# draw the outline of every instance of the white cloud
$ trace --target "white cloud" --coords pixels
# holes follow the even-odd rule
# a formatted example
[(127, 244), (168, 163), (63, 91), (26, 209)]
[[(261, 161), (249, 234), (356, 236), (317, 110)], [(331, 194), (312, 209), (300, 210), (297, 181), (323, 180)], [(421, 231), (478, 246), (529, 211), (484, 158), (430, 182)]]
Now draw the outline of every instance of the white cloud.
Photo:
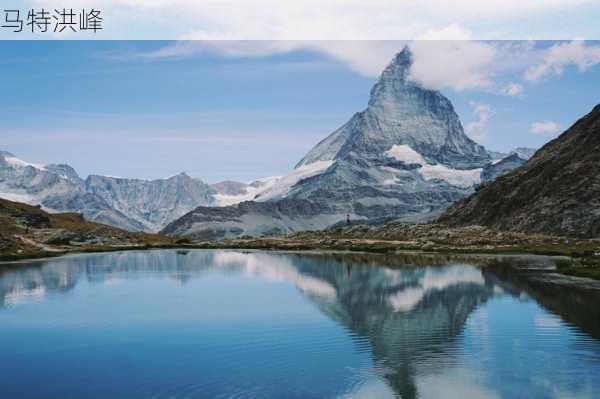
[(230, 40), (198, 41), (189, 40), (185, 41), (178, 41), (152, 52), (133, 54), (141, 58), (172, 58), (187, 57), (203, 53), (212, 53), (228, 57), (236, 58), (241, 57), (263, 57), (293, 51), (302, 47), (300, 42), (290, 41), (246, 41)]
[(538, 122), (533, 122), (530, 127), (530, 132), (540, 135), (548, 135), (556, 133), (560, 130), (560, 126), (558, 123), (550, 121), (542, 121)]
[(523, 91), (523, 86), (520, 84), (512, 82), (500, 88), (500, 93), (504, 95), (511, 96), (516, 96), (520, 95)]
[(205, 53), (211, 53), (233, 58), (262, 57), (287, 53), (300, 50), (308, 50), (317, 52), (346, 65), (351, 69), (365, 76), (377, 77), (393, 57), (407, 42), (399, 41), (303, 41), (298, 40), (288, 41), (259, 41), (214, 40), (212, 41), (181, 41), (170, 44), (155, 51), (130, 54), (125, 57), (154, 59), (187, 57)]
[(414, 64), (411, 73), (411, 78), (427, 87), (434, 89), (450, 88), (456, 91), (469, 90), (480, 90), (503, 95), (516, 96), (522, 93), (524, 87), (515, 81), (501, 86), (497, 81), (500, 75), (507, 72), (521, 72), (541, 57), (534, 41), (481, 41), (471, 40), (473, 34), (467, 29), (455, 25), (440, 30), (427, 32), (425, 37), (436, 37), (437, 33), (444, 34), (457, 40), (444, 40), (432, 41), (428, 40), (412, 42), (411, 46), (414, 56)]
[[(227, 41), (190, 41), (176, 42), (156, 51), (133, 55), (145, 58), (166, 58), (191, 56), (205, 52), (209, 52), (228, 57), (260, 57), (291, 52), (299, 50), (308, 50), (320, 53), (347, 66), (351, 69), (365, 76), (377, 77), (394, 56), (408, 42), (402, 41)], [(464, 40), (423, 40), (410, 43), (413, 54), (413, 65), (409, 78), (431, 89), (450, 88), (459, 91), (467, 89), (492, 89), (494, 85), (493, 79), (498, 65), (497, 59), (506, 56), (508, 46), (500, 46), (493, 42), (483, 42)], [(470, 34), (468, 30), (457, 25), (452, 25), (442, 29), (427, 31), (422, 37), (431, 38), (467, 39)]]
[(377, 77), (392, 59), (396, 53), (402, 49), (406, 43), (402, 41), (376, 41), (372, 42), (366, 41), (351, 42), (345, 41), (319, 41), (315, 42), (311, 42), (308, 48), (326, 55), (349, 66), (352, 69), (366, 76)]
[[(430, 30), (445, 27), (449, 34), (458, 33), (451, 26), (480, 26), (476, 38), (498, 37), (509, 38), (535, 37), (539, 31), (548, 34), (552, 11), (580, 8), (582, 13), (588, 10), (582, 6), (593, 6), (594, 0), (491, 0), (483, 1), (463, 0), (441, 3), (437, 0), (314, 0), (292, 1), (269, 0), (30, 0), (25, 2), (24, 9), (29, 5), (51, 8), (67, 7), (78, 8), (96, 7), (106, 14), (106, 29), (99, 38), (110, 39), (174, 39), (191, 38), (203, 40), (368, 40), (413, 39)], [(562, 29), (554, 37), (569, 37), (569, 32)], [(531, 19), (535, 24), (527, 23)]]
[(567, 65), (574, 65), (581, 71), (585, 71), (591, 67), (600, 63), (600, 45), (587, 45), (583, 40), (575, 40), (570, 42), (556, 44), (541, 52), (541, 59), (534, 65), (528, 68), (524, 74), (524, 78), (530, 81), (538, 81), (549, 75), (561, 75)]
[(422, 34), (417, 37), (417, 40), (468, 40), (472, 39), (472, 34), (471, 30), (456, 24), (452, 24), (440, 29), (429, 29)]
[(472, 114), (475, 120), (465, 125), (465, 130), (473, 139), (481, 140), (485, 138), (487, 132), (487, 128), (489, 121), (494, 114), (494, 112), (490, 105), (473, 102), (469, 102), (473, 110)]
[(433, 89), (450, 88), (460, 91), (467, 89), (483, 89), (492, 85), (490, 66), (496, 54), (495, 46), (484, 42), (468, 41), (417, 41), (412, 44), (413, 58), (413, 64), (409, 77), (422, 85)]
[(506, 73), (523, 74), (525, 79), (535, 81), (548, 74), (560, 74), (566, 64), (575, 64), (583, 71), (600, 62), (600, 45), (587, 45), (580, 41), (557, 44), (545, 49), (533, 41), (505, 42), (468, 40), (472, 35), (469, 29), (453, 24), (438, 30), (428, 30), (419, 37), (427, 40), (406, 41), (288, 40), (240, 41), (232, 40), (178, 41), (151, 52), (129, 54), (124, 57), (155, 59), (165, 58), (188, 57), (204, 53), (211, 53), (226, 57), (262, 57), (302, 50), (306, 50), (322, 54), (365, 76), (377, 77), (394, 56), (407, 43), (413, 52), (413, 65), (409, 75), (410, 79), (430, 89), (451, 89), (455, 91), (476, 90), (508, 96), (520, 96), (524, 89), (522, 84), (514, 81), (503, 84), (498, 83)]
[(600, 62), (600, 46), (586, 45), (580, 41), (561, 43), (545, 49), (533, 41), (505, 42), (468, 40), (473, 36), (470, 30), (456, 24), (452, 24), (438, 30), (428, 29), (416, 41), (408, 42), (404, 41), (292, 40), (261, 40), (247, 41), (225, 40), (185, 41), (175, 42), (155, 51), (133, 54), (133, 57), (153, 59), (191, 56), (208, 52), (227, 57), (262, 57), (302, 50), (308, 50), (322, 54), (365, 76), (377, 77), (398, 51), (408, 43), (413, 53), (413, 65), (409, 75), (410, 79), (430, 89), (475, 90), (480, 90), (507, 96), (519, 96), (523, 91), (523, 84), (516, 82), (498, 83), (504, 73), (522, 73), (527, 80), (534, 81), (548, 74), (560, 74), (566, 64), (575, 64), (583, 71)]

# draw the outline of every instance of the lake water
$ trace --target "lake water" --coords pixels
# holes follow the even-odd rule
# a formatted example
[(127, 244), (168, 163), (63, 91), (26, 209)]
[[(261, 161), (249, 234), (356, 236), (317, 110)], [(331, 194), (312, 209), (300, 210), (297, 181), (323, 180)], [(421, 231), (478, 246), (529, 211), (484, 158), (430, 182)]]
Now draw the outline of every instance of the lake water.
[[(442, 256), (240, 252), (191, 250), (187, 253), (165, 250), (79, 255), (0, 267), (0, 398), (272, 398), (600, 398), (600, 297), (595, 289), (577, 290), (529, 278), (532, 273), (510, 272), (511, 258), (496, 262), (462, 261)], [(540, 257), (518, 261), (531, 263), (536, 267), (548, 262)]]

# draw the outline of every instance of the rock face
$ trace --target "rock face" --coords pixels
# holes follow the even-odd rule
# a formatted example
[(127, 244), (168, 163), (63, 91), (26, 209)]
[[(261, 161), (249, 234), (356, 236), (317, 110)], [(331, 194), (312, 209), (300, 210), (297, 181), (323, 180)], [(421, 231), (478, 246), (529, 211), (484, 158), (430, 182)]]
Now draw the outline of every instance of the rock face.
[(210, 240), (249, 235), (272, 235), (283, 234), (301, 230), (319, 230), (338, 222), (340, 218), (324, 205), (304, 200), (282, 199), (283, 200), (263, 202), (247, 201), (235, 205), (223, 207), (199, 207), (177, 220), (167, 225), (161, 232), (168, 235), (185, 236), (200, 240)]
[(182, 174), (166, 179), (149, 180), (125, 179), (103, 176), (91, 175), (84, 182), (73, 168), (66, 164), (52, 165), (41, 165), (29, 163), (19, 159), (10, 153), (3, 151), (0, 154), (0, 198), (31, 204), (38, 204), (51, 212), (79, 212), (88, 220), (111, 225), (133, 231), (158, 231), (167, 224), (200, 205), (214, 204), (218, 191), (201, 181)]
[[(467, 137), (450, 101), (439, 92), (423, 88), (407, 79), (412, 62), (410, 49), (404, 48), (384, 71), (372, 90), (367, 109), (356, 114), (345, 124), (315, 146), (288, 175), (268, 182), (254, 191), (253, 204), (235, 205), (226, 209), (199, 208), (167, 226), (165, 233), (209, 238), (214, 231), (213, 239), (245, 235), (259, 235), (271, 230), (285, 233), (302, 230), (320, 229), (345, 219), (348, 213), (352, 219), (423, 221), (435, 218), (450, 204), (472, 192), (474, 186), (480, 183), (482, 169), (492, 160), (487, 151)], [(310, 209), (310, 213), (302, 214), (301, 209)]]
[(132, 179), (126, 179), (94, 175), (90, 175), (85, 182), (86, 191), (100, 197), (113, 208), (144, 226), (143, 229), (147, 231), (158, 231), (167, 224), (200, 205), (208, 205), (214, 202), (213, 194), (217, 192), (205, 183), (198, 179), (194, 179), (184, 173), (165, 179), (150, 180)]
[(439, 220), (450, 225), (482, 225), (504, 230), (539, 232), (586, 238), (600, 238), (600, 105), (597, 105), (589, 114), (582, 118), (560, 136), (544, 146), (527, 162), (521, 167), (491, 183), (483, 185), (476, 193), (452, 206)]
[(224, 195), (233, 196), (242, 195), (247, 193), (247, 189), (249, 185), (244, 183), (232, 181), (223, 181), (210, 185), (215, 190), (220, 194)]
[(518, 147), (511, 151), (509, 155), (511, 155), (515, 154), (520, 158), (526, 160), (530, 159), (535, 153), (538, 150), (534, 148), (522, 147)]
[(482, 181), (487, 182), (492, 181), (496, 179), (500, 176), (504, 175), (517, 168), (523, 165), (526, 161), (526, 159), (521, 158), (516, 152), (504, 158), (490, 163), (486, 165), (483, 169), (481, 177)]
[(100, 197), (86, 192), (84, 182), (77, 174), (74, 169), (67, 165), (41, 165), (28, 163), (17, 158), (13, 154), (3, 151), (0, 155), (0, 197), (6, 199), (25, 203), (42, 205), (46, 210), (53, 212), (60, 212), (73, 211), (80, 212), (86, 219), (116, 226), (129, 230), (142, 230), (144, 226), (113, 208)]

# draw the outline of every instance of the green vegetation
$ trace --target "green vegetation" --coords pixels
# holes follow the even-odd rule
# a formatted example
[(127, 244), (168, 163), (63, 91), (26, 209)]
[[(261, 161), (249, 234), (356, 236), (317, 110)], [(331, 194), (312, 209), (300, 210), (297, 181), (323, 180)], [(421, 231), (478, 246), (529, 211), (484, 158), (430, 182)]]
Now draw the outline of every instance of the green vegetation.
[(560, 272), (564, 274), (579, 277), (585, 277), (600, 280), (600, 256), (587, 256), (579, 259), (575, 259), (571, 262), (566, 262), (557, 264), (557, 267)]

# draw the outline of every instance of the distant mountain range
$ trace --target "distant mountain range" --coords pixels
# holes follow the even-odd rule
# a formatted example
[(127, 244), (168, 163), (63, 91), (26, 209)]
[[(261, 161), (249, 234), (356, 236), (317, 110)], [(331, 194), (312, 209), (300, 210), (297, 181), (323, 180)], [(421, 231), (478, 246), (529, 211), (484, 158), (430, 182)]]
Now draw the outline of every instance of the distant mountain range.
[(600, 238), (600, 105), (597, 105), (591, 112), (579, 120), (561, 135), (544, 146), (522, 166), (490, 183), (483, 185), (471, 196), (455, 204), (441, 217), (440, 221), (454, 226), (481, 225), (503, 230), (513, 230), (545, 233), (586, 238)]
[(522, 148), (506, 153), (490, 152), (467, 137), (450, 101), (439, 92), (427, 89), (407, 79), (413, 59), (410, 50), (405, 47), (383, 72), (372, 90), (367, 108), (357, 113), (345, 124), (316, 145), (288, 175), (260, 179), (250, 183), (226, 181), (210, 185), (184, 173), (164, 179), (148, 180), (89, 175), (84, 181), (70, 165), (39, 165), (26, 162), (7, 152), (0, 152), (0, 198), (40, 205), (50, 212), (74, 211), (82, 213), (86, 219), (128, 229), (212, 239), (249, 235), (276, 234), (330, 227), (350, 216), (354, 220), (383, 221), (387, 220), (426, 221), (438, 217), (448, 206), (472, 193), (478, 184), (492, 180), (522, 165), (535, 150)]
[(199, 206), (215, 206), (231, 204), (251, 197), (253, 192), (266, 183), (259, 181), (248, 184), (233, 182), (225, 182), (209, 185), (184, 173), (164, 179), (149, 180), (121, 178), (106, 176), (90, 175), (84, 181), (71, 166), (63, 164), (40, 165), (27, 162), (6, 151), (0, 151), (0, 198), (35, 205), (39, 204), (46, 210), (52, 212), (75, 211), (80, 213), (88, 220), (111, 225), (133, 231), (141, 231), (156, 232), (172, 221)]

